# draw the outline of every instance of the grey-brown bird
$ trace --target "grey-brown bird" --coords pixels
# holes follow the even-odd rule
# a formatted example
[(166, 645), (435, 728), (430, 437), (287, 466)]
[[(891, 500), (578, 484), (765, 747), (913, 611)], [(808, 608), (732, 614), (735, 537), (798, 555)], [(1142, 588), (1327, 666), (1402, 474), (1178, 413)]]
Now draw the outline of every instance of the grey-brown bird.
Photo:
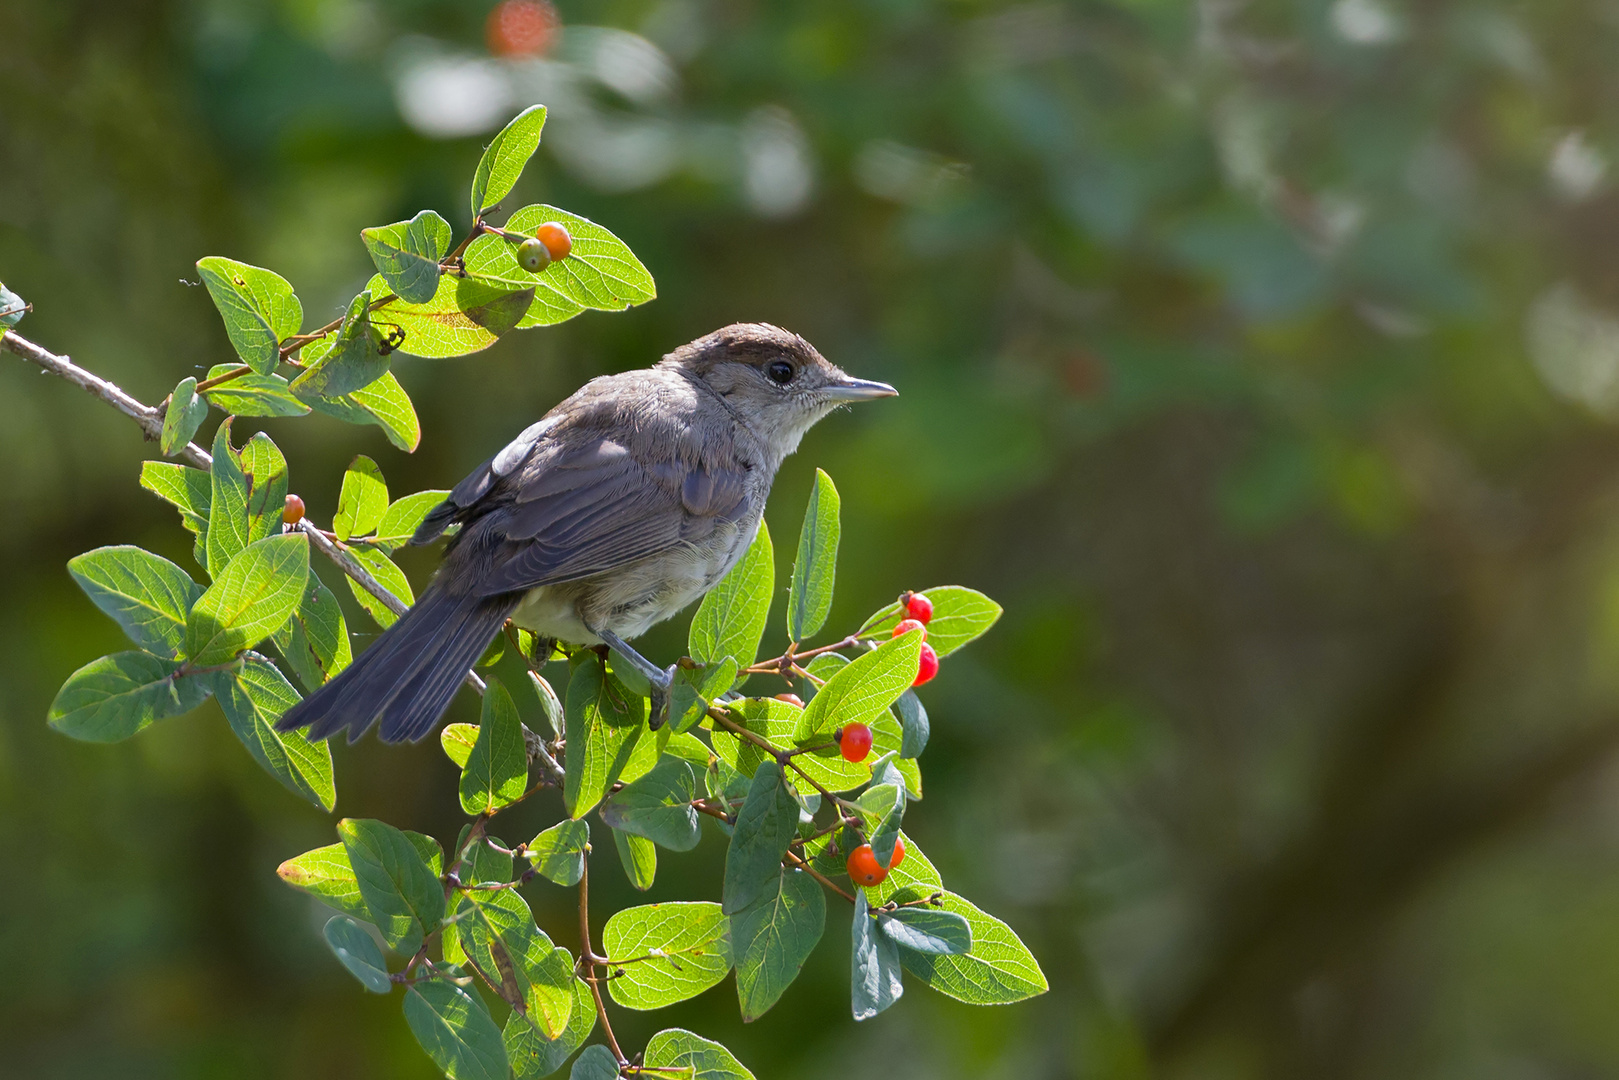
[(682, 346), (653, 367), (593, 379), (472, 472), (423, 521), (410, 543), (430, 544), (454, 524), (460, 525), (433, 580), (414, 606), (341, 674), (283, 715), (279, 730), (307, 727), (312, 738), (326, 738), (346, 729), (352, 741), (377, 722), (384, 742), (421, 739), (435, 728), (465, 676), (508, 619), (542, 636), (577, 645), (610, 644), (665, 687), (669, 676), (632, 651), (625, 642), (682, 610), (718, 583), (753, 542), (777, 470), (811, 426), (842, 404), (896, 394), (888, 384), (849, 377), (801, 337), (767, 324), (734, 324)]

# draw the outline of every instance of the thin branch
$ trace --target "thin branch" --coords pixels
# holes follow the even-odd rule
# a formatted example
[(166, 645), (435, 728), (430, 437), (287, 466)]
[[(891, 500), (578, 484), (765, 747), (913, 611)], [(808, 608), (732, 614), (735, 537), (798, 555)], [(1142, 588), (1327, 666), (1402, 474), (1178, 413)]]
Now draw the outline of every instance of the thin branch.
[(579, 912), (581, 956), (580, 963), (586, 966), (588, 974), (586, 981), (591, 990), (599, 1019), (611, 1049), (621, 1068), (628, 1062), (617, 1041), (610, 1022), (595, 974), (595, 968), (602, 960), (595, 955), (591, 940), (589, 920), (588, 879), (588, 847), (579, 883)]
[[(164, 416), (163, 412), (142, 403), (114, 384), (76, 365), (66, 356), (56, 355), (11, 331), (0, 332), (0, 347), (40, 367), (73, 383), (122, 412), (140, 425), (148, 440), (156, 441), (161, 438)], [(212, 459), (209, 453), (193, 443), (189, 443), (175, 455), (200, 468), (211, 468)]]
[(856, 902), (854, 897), (834, 882), (816, 870), (807, 862), (789, 850), (785, 855), (796, 867), (803, 870), (816, 880), (841, 896), (852, 904)]

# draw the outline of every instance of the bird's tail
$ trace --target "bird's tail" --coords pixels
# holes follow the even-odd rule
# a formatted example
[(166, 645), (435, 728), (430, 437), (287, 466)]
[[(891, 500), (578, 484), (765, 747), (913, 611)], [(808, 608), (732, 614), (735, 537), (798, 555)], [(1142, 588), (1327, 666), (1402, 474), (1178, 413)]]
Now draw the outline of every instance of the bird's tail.
[(435, 728), (463, 680), (517, 605), (519, 595), (487, 597), (453, 595), (431, 585), (421, 598), (344, 671), (284, 714), (275, 726), (283, 732), (308, 726), (311, 739), (326, 739), (346, 728), (352, 742), (380, 719), (380, 738), (387, 743), (419, 740)]

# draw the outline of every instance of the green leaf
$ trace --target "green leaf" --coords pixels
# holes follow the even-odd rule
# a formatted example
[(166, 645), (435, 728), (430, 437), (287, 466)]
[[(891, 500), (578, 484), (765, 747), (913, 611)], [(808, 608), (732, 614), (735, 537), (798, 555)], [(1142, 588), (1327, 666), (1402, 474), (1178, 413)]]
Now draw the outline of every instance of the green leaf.
[[(474, 843), (468, 850), (466, 842), (472, 827), (469, 823), (463, 828), (454, 850), (466, 852), (458, 872), (463, 884), (496, 883), (507, 883), (513, 879), (514, 857), (493, 849), (485, 842)], [(486, 835), (484, 839), (500, 843), (499, 839)]]
[(853, 723), (873, 724), (905, 690), (913, 685), (919, 666), (922, 631), (913, 630), (859, 657), (832, 675), (808, 704), (799, 722), (795, 737), (801, 743), (814, 741), (841, 726)]
[[(528, 672), (530, 681), (540, 702), (542, 712), (551, 736), (555, 738), (564, 738), (566, 727), (565, 710), (549, 681), (532, 669)], [(520, 636), (525, 632), (519, 631)]]
[[(287, 380), (279, 375), (251, 373), (237, 376), (204, 393), (208, 402), (229, 414), (240, 416), (283, 417), (304, 415), (310, 412), (310, 406), (294, 395)], [(212, 367), (206, 377), (210, 379), (235, 369), (235, 365), (225, 364)]]
[[(448, 358), (480, 351), (517, 326), (532, 302), (534, 290), (477, 276), (444, 275), (433, 297), (419, 305), (396, 299), (373, 312), (373, 321), (399, 328), (405, 336), (396, 350), (407, 355), (429, 358)], [(377, 295), (387, 286), (379, 274), (368, 285), (368, 290)]]
[(240, 466), (247, 489), (248, 542), (251, 543), (281, 532), (288, 484), (288, 467), (284, 456), (267, 434), (258, 431), (242, 447), (239, 456)]
[(453, 1080), (508, 1080), (509, 1068), (501, 1034), (481, 999), (475, 994), (442, 979), (429, 979), (410, 987), (405, 994), (404, 1011), (408, 1024), (420, 1045), (437, 1066)]
[(589, 846), (589, 830), (587, 822), (580, 820), (564, 820), (538, 834), (527, 846), (527, 856), (537, 871), (543, 876), (561, 886), (572, 886), (577, 884), (584, 872), (585, 854)]
[(781, 862), (798, 828), (798, 805), (786, 783), (782, 768), (775, 760), (769, 760), (760, 765), (754, 775), (745, 801), (738, 813), (727, 855), (722, 897), (725, 913), (734, 915), (757, 901), (776, 885), (780, 875)]
[(651, 887), (655, 878), (657, 859), (656, 847), (651, 841), (639, 836), (614, 829), (612, 833), (616, 849), (628, 879), (637, 890), (645, 891)]
[(171, 456), (188, 444), (208, 415), (209, 403), (197, 394), (198, 382), (195, 377), (188, 377), (179, 383), (171, 394), (162, 427), (160, 447), (164, 455)]
[[(969, 925), (972, 941), (970, 952), (964, 955), (939, 955), (902, 949), (901, 958), (905, 970), (946, 995), (969, 1004), (1005, 1004), (1023, 1000), (1045, 992), (1049, 986), (1034, 956), (1006, 924), (982, 911), (956, 894), (944, 892), (943, 910), (963, 917)], [(902, 868), (910, 863), (909, 854)]]
[(206, 533), (211, 501), (211, 475), (207, 472), (176, 463), (157, 461), (144, 461), (142, 465), (139, 481), (141, 486), (179, 509), (183, 526), (197, 537), (197, 562), (206, 566)]
[(719, 661), (728, 656), (737, 662), (739, 669), (753, 665), (767, 620), (774, 586), (773, 552), (766, 523), (761, 521), (755, 538), (742, 559), (704, 598), (691, 622), (688, 647), (691, 658), (705, 664)]
[(409, 397), (391, 370), (364, 387), (337, 398), (330, 398), (310, 395), (303, 398), (317, 411), (353, 424), (374, 424), (382, 428), (389, 441), (406, 452), (413, 452), (419, 444), (421, 435), (419, 420)]
[(346, 969), (357, 978), (366, 989), (374, 993), (387, 994), (392, 988), (384, 956), (374, 940), (359, 922), (345, 915), (336, 915), (325, 924), (323, 934), (329, 946)]
[(869, 842), (880, 865), (887, 866), (891, 862), (906, 803), (903, 787), (888, 783), (880, 783), (869, 788), (855, 801), (867, 818)]
[(719, 904), (704, 902), (675, 902), (628, 908), (611, 915), (602, 932), (603, 949), (614, 962), (614, 976), (607, 984), (614, 1001), (628, 1008), (642, 1010), (662, 1008), (693, 997), (721, 982), (731, 968), (727, 920)]
[(540, 1026), (546, 1037), (555, 1038), (565, 1030), (574, 1004), (572, 985), (574, 974), (571, 954), (557, 948), (537, 926), (525, 900), (514, 890), (469, 890), (461, 896), (456, 913), (457, 940), (467, 959), (496, 990), (502, 999)]
[(667, 1029), (653, 1036), (645, 1050), (644, 1068), (654, 1069), (670, 1078), (681, 1077), (687, 1080), (753, 1080), (753, 1075), (722, 1045), (682, 1029)]
[(30, 306), (18, 295), (0, 283), (0, 333), (18, 324), (23, 316), (30, 310)]
[(301, 700), (296, 690), (266, 657), (247, 651), (240, 664), (211, 674), (214, 693), (233, 731), (260, 764), (290, 790), (329, 811), (335, 804), (335, 786), (330, 748), (326, 741), (311, 742), (302, 731), (280, 732), (274, 726), (285, 711)]
[(290, 284), (271, 271), (217, 256), (203, 258), (196, 264), (203, 281), (223, 320), (228, 337), (241, 359), (260, 374), (271, 374), (279, 361), (279, 340), (299, 333), (302, 320), (302, 308)]
[(178, 657), (184, 641), (187, 612), (204, 590), (179, 567), (163, 558), (135, 546), (123, 545), (99, 548), (73, 558), (66, 564), (74, 579), (97, 607), (115, 620), (134, 643), (146, 651), (170, 658)]
[(930, 907), (914, 906), (901, 908), (878, 915), (879, 929), (897, 944), (913, 951), (934, 954), (964, 955), (969, 953), (972, 944), (971, 928), (966, 918), (959, 914)]
[(335, 597), (319, 578), (311, 571), (303, 597), (289, 622), (272, 636), (273, 641), (306, 689), (312, 692), (349, 665), (352, 659), (352, 651), (344, 617)]
[(409, 495), (395, 501), (388, 506), (376, 528), (376, 534), (372, 541), (390, 551), (406, 544), (429, 512), (443, 502), (451, 492), (444, 490), (428, 490)]
[(578, 819), (597, 805), (623, 773), (647, 728), (648, 701), (630, 693), (593, 654), (587, 654), (573, 669), (568, 688), (565, 713), (568, 752), (566, 756), (564, 802), (570, 817)]
[(840, 534), (840, 498), (828, 474), (817, 468), (816, 480), (803, 521), (790, 586), (787, 614), (787, 629), (791, 641), (802, 642), (820, 631), (826, 620), (833, 598), (836, 560)]
[(394, 951), (405, 956), (415, 954), (425, 935), (438, 928), (445, 911), (444, 891), (437, 875), (411, 837), (384, 822), (368, 819), (344, 819), (337, 826), (371, 919)]
[(469, 814), (492, 812), (521, 798), (527, 787), (528, 769), (527, 754), (518, 710), (509, 693), (493, 676), (489, 676), (482, 702), (481, 720), (476, 741), (464, 767), (459, 787), (461, 807)]
[(361, 895), (359, 884), (344, 845), (337, 843), (310, 851), (281, 863), (276, 872), (283, 881), (346, 913), (368, 920), (370, 915)]
[(209, 666), (227, 662), (241, 651), (255, 646), (284, 626), (301, 603), (309, 577), (308, 538), (298, 533), (261, 539), (245, 548), (193, 605), (188, 618), (186, 652), (196, 666)]
[(103, 657), (75, 671), (60, 689), (48, 711), (48, 724), (59, 732), (83, 741), (114, 742), (133, 735), (157, 720), (190, 711), (207, 698), (207, 681), (197, 676), (178, 676), (181, 663), (138, 651), (126, 651)]
[(824, 931), (825, 901), (820, 885), (805, 872), (778, 867), (777, 881), (766, 894), (731, 918), (733, 955), (736, 961), (738, 997), (744, 1022), (757, 1019), (773, 1005), (797, 975)]
[[(925, 590), (925, 594), (934, 606), (934, 613), (927, 626), (927, 640), (942, 658), (985, 633), (1000, 618), (1003, 608), (981, 592), (960, 586), (939, 586)], [(880, 610), (867, 621), (866, 637), (886, 638), (905, 615), (902, 605), (896, 602)]]
[(869, 909), (864, 893), (857, 890), (853, 916), (852, 937), (851, 976), (853, 1018), (857, 1021), (866, 1020), (884, 1011), (903, 995), (900, 954), (896, 941), (881, 933)]
[(668, 706), (672, 730), (678, 734), (687, 732), (705, 718), (708, 707), (737, 683), (737, 662), (728, 656), (717, 662), (699, 665), (696, 669), (677, 668)]
[(423, 210), (407, 221), (362, 230), (361, 237), (376, 267), (392, 292), (407, 301), (420, 303), (430, 299), (436, 290), (440, 274), (439, 262), (448, 252), (453, 241), (451, 226), (443, 217), (431, 210)]
[(540, 225), (553, 222), (563, 225), (573, 238), (570, 254), (565, 259), (553, 261), (537, 274), (525, 270), (516, 262), (515, 245), (503, 237), (486, 235), (474, 241), (464, 253), (469, 271), (510, 287), (533, 288), (532, 301), (515, 328), (521, 329), (558, 324), (588, 309), (614, 311), (652, 300), (657, 292), (651, 275), (624, 242), (599, 224), (555, 207), (544, 204), (525, 206), (511, 215), (505, 229), (531, 236)]
[(207, 566), (210, 576), (217, 579), (233, 558), (249, 545), (279, 530), (287, 486), (287, 467), (284, 457), (265, 433), (256, 433), (237, 454), (229, 440), (231, 422), (229, 418), (219, 426), (214, 440), (207, 540)]
[(529, 159), (538, 147), (547, 113), (543, 105), (534, 105), (522, 111), (499, 132), (480, 158), (471, 190), (471, 207), (474, 218), (479, 219), (512, 190)]
[[(408, 606), (415, 603), (413, 590), (402, 570), (381, 550), (357, 546), (349, 547), (349, 553), (375, 577), (379, 583)], [(349, 589), (364, 610), (383, 628), (391, 627), (399, 617), (352, 578), (345, 576)]]
[(311, 344), (303, 349), (301, 359), (309, 366), (289, 384), (293, 392), (302, 396), (337, 398), (368, 386), (388, 372), (393, 344), (385, 348), (378, 334), (393, 336), (397, 328), (387, 325), (385, 317), (374, 319), (372, 313), (373, 290), (366, 290), (353, 298), (339, 329), (323, 342)]
[(601, 806), (602, 820), (611, 827), (644, 837), (672, 851), (688, 851), (697, 846), (701, 836), (697, 810), (690, 804), (697, 796), (696, 776), (689, 763), (665, 755), (649, 773), (612, 795)]
[(389, 493), (380, 469), (372, 458), (359, 454), (350, 463), (345, 473), (340, 493), (338, 508), (333, 520), (333, 529), (339, 539), (344, 541), (370, 533), (379, 525), (389, 505)]
[(926, 711), (914, 689), (908, 689), (895, 701), (894, 710), (902, 727), (903, 737), (899, 752), (901, 758), (913, 759), (919, 757), (925, 749), (930, 736), (930, 722)]
[(479, 734), (479, 726), (465, 723), (448, 724), (440, 731), (441, 745), (446, 754), (458, 768), (465, 769)]
[(619, 1076), (619, 1068), (617, 1060), (609, 1049), (599, 1043), (586, 1048), (575, 1062), (569, 1074), (570, 1080), (616, 1080)]
[(555, 1039), (550, 1039), (524, 1015), (514, 1011), (505, 1025), (503, 1037), (509, 1060), (516, 1080), (537, 1080), (558, 1070), (591, 1034), (596, 1022), (594, 1000), (587, 983), (575, 977), (573, 981), (574, 1003), (566, 1029)]

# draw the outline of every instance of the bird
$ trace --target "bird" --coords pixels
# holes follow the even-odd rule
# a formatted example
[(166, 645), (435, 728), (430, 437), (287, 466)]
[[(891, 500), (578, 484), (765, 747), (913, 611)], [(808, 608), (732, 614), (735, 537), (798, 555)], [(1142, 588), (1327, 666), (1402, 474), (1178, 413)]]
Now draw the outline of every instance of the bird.
[(346, 730), (352, 743), (375, 724), (382, 742), (418, 741), (436, 728), (464, 678), (508, 620), (545, 638), (580, 646), (610, 645), (665, 691), (674, 668), (660, 669), (636, 653), (627, 642), (679, 612), (716, 586), (754, 541), (777, 470), (812, 426), (842, 405), (898, 394), (886, 383), (854, 378), (827, 360), (805, 338), (764, 322), (729, 325), (671, 351), (652, 367), (594, 378), (469, 473), (420, 523), (409, 543), (430, 544), (458, 525), (432, 580), (416, 603), (343, 671), (286, 712), (275, 727), (320, 741)]

